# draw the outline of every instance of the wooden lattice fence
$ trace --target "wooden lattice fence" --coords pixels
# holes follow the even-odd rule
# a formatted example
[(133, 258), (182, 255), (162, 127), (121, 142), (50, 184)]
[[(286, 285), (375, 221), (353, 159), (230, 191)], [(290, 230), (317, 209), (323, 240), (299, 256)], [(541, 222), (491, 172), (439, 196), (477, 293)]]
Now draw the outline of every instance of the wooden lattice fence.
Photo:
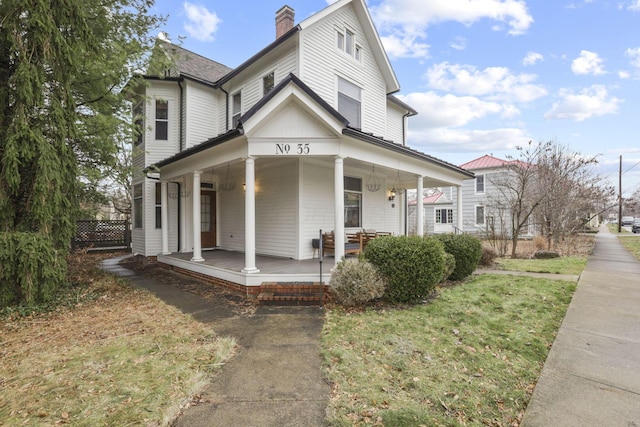
[(131, 242), (131, 233), (129, 221), (125, 220), (78, 220), (76, 235), (72, 243), (74, 249), (96, 248), (103, 249), (115, 248), (124, 249), (129, 249)]

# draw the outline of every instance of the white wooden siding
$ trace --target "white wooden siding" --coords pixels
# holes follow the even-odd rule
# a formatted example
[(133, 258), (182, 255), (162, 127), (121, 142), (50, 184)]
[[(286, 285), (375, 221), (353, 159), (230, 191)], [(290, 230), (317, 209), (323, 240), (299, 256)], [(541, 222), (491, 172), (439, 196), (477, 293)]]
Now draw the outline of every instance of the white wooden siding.
[(388, 101), (387, 116), (386, 124), (387, 126), (385, 135), (386, 139), (390, 140), (398, 144), (405, 145), (403, 127), (404, 117), (405, 111), (400, 108), (395, 104)]
[(185, 148), (189, 148), (221, 133), (217, 125), (218, 109), (218, 99), (213, 89), (190, 81), (183, 82), (185, 101), (185, 112), (186, 119), (184, 123), (185, 141)]
[[(146, 114), (145, 127), (145, 143), (143, 148), (146, 152), (145, 161), (145, 167), (158, 162), (173, 155), (179, 151), (179, 88), (176, 82), (158, 82), (154, 81), (147, 91), (148, 98), (146, 102), (145, 110)], [(168, 139), (159, 141), (155, 140), (155, 99), (160, 99), (168, 101)]]
[[(301, 34), (301, 78), (328, 103), (337, 109), (337, 76), (344, 78), (362, 88), (362, 129), (387, 138), (386, 88), (384, 80), (376, 63), (353, 8), (349, 5), (315, 24)], [(356, 42), (362, 49), (362, 58), (359, 62), (336, 47), (336, 30), (348, 28), (355, 33)]]

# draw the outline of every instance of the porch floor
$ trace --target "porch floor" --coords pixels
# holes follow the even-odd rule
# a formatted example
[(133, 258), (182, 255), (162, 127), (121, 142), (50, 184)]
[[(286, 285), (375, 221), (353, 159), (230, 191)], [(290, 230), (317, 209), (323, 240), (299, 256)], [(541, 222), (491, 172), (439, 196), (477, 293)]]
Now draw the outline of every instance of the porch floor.
[[(319, 258), (315, 258), (306, 260), (296, 260), (278, 257), (261, 255), (256, 255), (256, 266), (262, 274), (287, 275), (300, 275), (319, 274), (320, 270)], [(201, 265), (218, 268), (235, 272), (240, 272), (245, 266), (245, 252), (229, 251), (217, 249), (215, 250), (202, 250), (202, 257), (204, 261), (196, 263)], [(331, 269), (335, 266), (335, 261), (333, 256), (324, 257), (322, 265), (322, 273), (328, 277), (331, 273)], [(168, 257), (178, 259), (185, 261), (190, 261), (194, 253), (183, 252), (185, 253), (174, 253), (165, 256)]]

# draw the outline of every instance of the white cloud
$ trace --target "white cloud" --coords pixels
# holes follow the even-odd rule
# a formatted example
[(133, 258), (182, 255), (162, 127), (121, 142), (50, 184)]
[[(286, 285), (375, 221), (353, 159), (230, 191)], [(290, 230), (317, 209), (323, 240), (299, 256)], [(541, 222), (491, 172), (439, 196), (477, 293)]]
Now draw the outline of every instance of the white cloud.
[(640, 11), (640, 0), (633, 0), (628, 6), (627, 8), (630, 10), (635, 11)]
[(621, 79), (628, 79), (632, 76), (631, 75), (628, 71), (620, 70), (622, 71), (618, 71), (618, 77)]
[(636, 48), (628, 48), (626, 51), (626, 55), (631, 58), (631, 65), (636, 68), (640, 71), (640, 47)]
[(559, 94), (560, 100), (553, 104), (552, 108), (545, 114), (545, 118), (550, 119), (569, 119), (580, 122), (593, 117), (617, 113), (619, 104), (624, 101), (620, 99), (609, 95), (605, 87), (600, 85), (594, 85), (589, 88), (582, 89), (578, 94), (569, 89), (561, 89)]
[(431, 67), (426, 74), (430, 87), (434, 89), (466, 95), (483, 96), (492, 101), (528, 103), (547, 95), (547, 91), (543, 86), (534, 84), (537, 76), (533, 74), (513, 74), (507, 67), (489, 67), (479, 71), (475, 66), (452, 64), (444, 62)]
[(451, 153), (458, 153), (481, 152), (486, 153), (507, 150), (514, 150), (516, 146), (521, 145), (532, 139), (524, 130), (517, 128), (475, 129), (460, 129), (440, 128), (415, 131), (410, 129), (408, 135), (408, 139), (413, 147), (426, 152), (431, 152), (435, 151)]
[(457, 37), (452, 41), (449, 43), (450, 47), (456, 50), (461, 50), (459, 51), (466, 49), (466, 39), (462, 37)]
[(584, 74), (601, 75), (606, 73), (602, 65), (603, 61), (597, 53), (585, 50), (582, 50), (579, 57), (573, 60), (571, 68), (574, 73), (584, 75)]
[(402, 34), (393, 34), (386, 36), (381, 36), (381, 40), (389, 57), (393, 59), (397, 58), (418, 57), (428, 57), (429, 45), (418, 41), (418, 35)]
[(183, 3), (183, 8), (187, 18), (187, 22), (184, 24), (184, 28), (189, 36), (201, 41), (214, 41), (214, 35), (218, 28), (218, 25), (223, 21), (213, 12), (209, 11), (206, 7), (188, 2)]
[(539, 61), (543, 61), (544, 59), (543, 55), (539, 53), (529, 51), (523, 60), (522, 63), (526, 66), (534, 65), (535, 63)]
[(523, 0), (479, 0), (472, 2), (465, 0), (383, 0), (380, 4), (371, 8), (376, 24), (383, 34), (387, 35), (386, 40), (393, 41), (403, 40), (407, 38), (414, 38), (414, 43), (405, 49), (398, 49), (394, 46), (385, 45), (386, 50), (411, 57), (419, 56), (418, 52), (412, 52), (412, 46), (425, 47), (416, 41), (416, 37), (420, 38), (425, 36), (424, 32), (429, 25), (441, 22), (452, 21), (470, 25), (481, 19), (490, 19), (508, 26), (508, 32), (513, 35), (519, 35), (527, 31), (533, 21)]

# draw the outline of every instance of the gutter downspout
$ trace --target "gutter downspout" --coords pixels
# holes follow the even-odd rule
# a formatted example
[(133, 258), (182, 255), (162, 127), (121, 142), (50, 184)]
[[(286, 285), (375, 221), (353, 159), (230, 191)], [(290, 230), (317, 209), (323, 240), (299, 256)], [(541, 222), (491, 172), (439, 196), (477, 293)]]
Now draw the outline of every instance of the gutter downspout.
[(184, 90), (182, 84), (182, 80), (178, 80), (178, 84), (180, 89), (179, 116), (179, 151), (182, 151), (184, 149), (183, 138), (184, 116), (183, 118), (184, 108)]

